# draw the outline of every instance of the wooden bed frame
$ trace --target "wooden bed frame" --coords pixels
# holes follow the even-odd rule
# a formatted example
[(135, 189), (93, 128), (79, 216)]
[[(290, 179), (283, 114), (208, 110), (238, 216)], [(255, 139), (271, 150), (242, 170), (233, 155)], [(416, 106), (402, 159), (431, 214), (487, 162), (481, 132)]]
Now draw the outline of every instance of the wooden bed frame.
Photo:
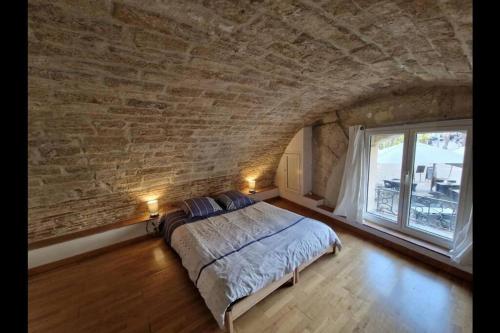
[(287, 274), (280, 279), (270, 284), (257, 292), (239, 300), (228, 308), (225, 315), (225, 321), (226, 331), (230, 333), (234, 333), (233, 321), (242, 315), (260, 301), (287, 282), (291, 280), (294, 286), (299, 280), (299, 273), (305, 268), (325, 254), (330, 253), (335, 254), (336, 243), (309, 261), (297, 267), (294, 271)]

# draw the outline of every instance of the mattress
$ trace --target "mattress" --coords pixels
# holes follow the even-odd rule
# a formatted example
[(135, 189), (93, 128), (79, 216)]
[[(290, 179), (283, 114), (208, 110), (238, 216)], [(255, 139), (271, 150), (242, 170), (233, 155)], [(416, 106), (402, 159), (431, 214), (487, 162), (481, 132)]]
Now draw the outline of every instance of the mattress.
[(264, 202), (258, 202), (244, 208), (198, 220), (177, 222), (164, 236), (166, 241), (179, 255), (188, 273), (220, 327), (223, 328), (226, 309), (237, 300), (254, 293), (291, 272), (297, 267), (325, 251), (330, 246), (342, 247), (340, 241), (334, 230), (325, 224)]

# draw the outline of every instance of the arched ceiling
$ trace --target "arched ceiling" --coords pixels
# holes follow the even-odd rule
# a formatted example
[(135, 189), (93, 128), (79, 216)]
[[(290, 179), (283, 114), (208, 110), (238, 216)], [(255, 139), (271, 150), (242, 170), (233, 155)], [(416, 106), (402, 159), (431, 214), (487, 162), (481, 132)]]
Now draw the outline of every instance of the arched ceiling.
[[(289, 140), (300, 127), (359, 99), (402, 86), (416, 86), (428, 84), (470, 85), (472, 57), (472, 1), (366, 1), (234, 1), (230, 0), (170, 1), (127, 1), (29, 0), (29, 112), (30, 238), (41, 238), (85, 228), (94, 223), (109, 223), (134, 212), (138, 201), (154, 192), (166, 201), (238, 186), (249, 176), (257, 177), (262, 185), (270, 184), (280, 157)], [(105, 222), (91, 222), (103, 216), (109, 219)], [(90, 207), (97, 204), (108, 208), (100, 210)]]

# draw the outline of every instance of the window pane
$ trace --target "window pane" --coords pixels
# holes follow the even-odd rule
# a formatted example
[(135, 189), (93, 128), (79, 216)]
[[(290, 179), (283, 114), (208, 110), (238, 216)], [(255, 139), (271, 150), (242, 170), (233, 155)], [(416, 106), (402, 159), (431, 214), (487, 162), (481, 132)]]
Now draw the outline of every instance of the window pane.
[(415, 157), (413, 163), (413, 186), (410, 199), (409, 222), (409, 227), (424, 232), (452, 240), (455, 228), (458, 201), (460, 192), (466, 137), (466, 131), (452, 131), (448, 132), (417, 132), (415, 151)]
[(404, 134), (399, 133), (397, 134), (382, 134), (370, 136), (370, 148), (368, 179), (367, 206), (366, 211), (390, 222), (398, 223), (398, 216), (400, 193), (400, 182), (403, 154)]

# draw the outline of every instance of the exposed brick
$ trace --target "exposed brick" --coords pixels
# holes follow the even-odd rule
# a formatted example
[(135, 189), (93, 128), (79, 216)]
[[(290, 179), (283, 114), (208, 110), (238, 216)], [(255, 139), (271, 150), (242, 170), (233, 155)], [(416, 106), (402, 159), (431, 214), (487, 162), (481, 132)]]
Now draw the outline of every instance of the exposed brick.
[(167, 89), (167, 93), (168, 93), (175, 96), (184, 97), (195, 97), (199, 96), (202, 92), (202, 90), (182, 87), (170, 87), (168, 88)]
[(163, 90), (164, 86), (161, 84), (130, 80), (107, 77), (105, 77), (104, 80), (105, 85), (112, 88), (136, 89), (143, 91), (148, 91), (157, 92)]
[(146, 101), (134, 99), (128, 99), (126, 103), (127, 106), (130, 106), (142, 108), (151, 108), (163, 110), (168, 108), (168, 104), (159, 102), (151, 101)]
[(204, 96), (208, 97), (208, 98), (221, 99), (233, 100), (237, 95), (233, 93), (230, 93), (218, 91), (205, 91), (204, 94)]
[(116, 137), (86, 137), (83, 142), (83, 146), (86, 151), (90, 153), (97, 152), (104, 152), (121, 151), (125, 150), (127, 143), (128, 145), (128, 140), (123, 137), (120, 136)]
[(183, 52), (187, 51), (189, 44), (180, 39), (168, 35), (162, 34), (156, 34), (150, 33), (143, 31), (137, 30), (133, 39), (138, 47), (145, 47), (154, 49), (158, 49), (166, 51), (170, 51)]
[(57, 103), (84, 103), (107, 104), (112, 104), (117, 105), (121, 104), (121, 99), (111, 95), (105, 95), (101, 93), (89, 91), (89, 92), (60, 91), (56, 91), (54, 94)]
[[(347, 123), (365, 122), (365, 112), (374, 112), (371, 120), (376, 125), (395, 120), (432, 119), (468, 115), (468, 101), (443, 88), (424, 89), (415, 97), (408, 97), (406, 103), (416, 107), (406, 109), (380, 102), (367, 107), (352, 106), (376, 95), (405, 85), (423, 87), (435, 81), (460, 87), (470, 86), (472, 75), (472, 7), (466, 1), (340, 1), (256, 1), (208, 0), (175, 2), (106, 0), (91, 1), (29, 0), (28, 21), (28, 130), (29, 218), (28, 235), (30, 242), (118, 221), (146, 211), (144, 200), (157, 194), (161, 204), (177, 202), (189, 197), (246, 187), (245, 177), (256, 176), (258, 186), (272, 185), (281, 154), (297, 129), (326, 117)], [(330, 147), (338, 153), (345, 151), (345, 142), (338, 140)], [(321, 171), (328, 168), (329, 155), (324, 153)], [(338, 111), (338, 119), (331, 116), (332, 110)], [(435, 104), (426, 98), (436, 96)]]

